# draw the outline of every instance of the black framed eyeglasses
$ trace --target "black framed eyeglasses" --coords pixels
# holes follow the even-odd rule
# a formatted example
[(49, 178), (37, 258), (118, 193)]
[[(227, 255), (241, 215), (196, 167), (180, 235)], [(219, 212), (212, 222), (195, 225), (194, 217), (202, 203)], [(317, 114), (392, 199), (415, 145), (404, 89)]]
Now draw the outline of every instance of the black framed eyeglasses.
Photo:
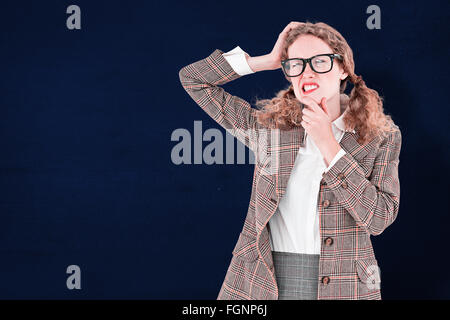
[(343, 59), (341, 55), (337, 54), (319, 54), (307, 59), (297, 58), (286, 59), (281, 61), (282, 68), (284, 73), (287, 77), (294, 77), (298, 76), (304, 72), (307, 62), (313, 71), (317, 73), (326, 73), (332, 70), (334, 58), (336, 58), (342, 61)]

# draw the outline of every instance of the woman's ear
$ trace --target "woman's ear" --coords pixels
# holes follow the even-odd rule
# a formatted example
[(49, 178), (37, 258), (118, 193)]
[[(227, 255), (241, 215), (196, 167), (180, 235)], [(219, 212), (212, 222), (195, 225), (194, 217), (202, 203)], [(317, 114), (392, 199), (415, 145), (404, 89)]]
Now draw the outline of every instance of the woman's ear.
[(340, 78), (341, 80), (345, 80), (348, 76), (348, 73), (345, 72), (341, 74)]

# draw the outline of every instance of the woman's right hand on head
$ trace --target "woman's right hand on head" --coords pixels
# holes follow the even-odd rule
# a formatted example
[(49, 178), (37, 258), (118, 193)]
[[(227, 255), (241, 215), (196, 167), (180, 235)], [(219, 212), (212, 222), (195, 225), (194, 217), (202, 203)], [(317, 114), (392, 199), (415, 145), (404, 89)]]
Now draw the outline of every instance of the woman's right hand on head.
[(268, 55), (273, 65), (273, 70), (280, 68), (281, 68), (281, 56), (285, 41), (290, 30), (300, 25), (302, 25), (305, 23), (293, 21), (287, 25), (279, 35), (277, 40), (270, 54)]
[(288, 24), (279, 35), (277, 40), (271, 52), (265, 55), (253, 57), (246, 55), (247, 61), (250, 67), (254, 72), (266, 70), (275, 70), (281, 68), (281, 56), (284, 43), (290, 30), (305, 23), (297, 22), (293, 21)]

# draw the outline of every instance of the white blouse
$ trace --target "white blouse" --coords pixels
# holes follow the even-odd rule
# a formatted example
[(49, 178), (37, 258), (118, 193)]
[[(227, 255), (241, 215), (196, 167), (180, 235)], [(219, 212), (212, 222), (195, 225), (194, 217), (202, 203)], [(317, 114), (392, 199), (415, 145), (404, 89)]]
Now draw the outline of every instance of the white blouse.
[[(285, 193), (280, 202), (276, 211), (269, 221), (270, 233), (270, 244), (273, 251), (312, 254), (320, 254), (321, 245), (320, 236), (318, 208), (317, 204), (322, 174), (327, 171), (346, 153), (343, 149), (339, 151), (327, 168), (322, 155), (312, 139), (307, 134), (304, 148), (301, 146), (290, 176)], [(243, 76), (254, 72), (248, 64), (243, 50), (238, 46), (232, 50), (222, 54), (236, 73)], [(341, 115), (332, 122), (332, 130), (336, 140), (340, 142), (345, 132), (345, 125), (343, 121), (346, 107), (344, 104), (341, 108)]]

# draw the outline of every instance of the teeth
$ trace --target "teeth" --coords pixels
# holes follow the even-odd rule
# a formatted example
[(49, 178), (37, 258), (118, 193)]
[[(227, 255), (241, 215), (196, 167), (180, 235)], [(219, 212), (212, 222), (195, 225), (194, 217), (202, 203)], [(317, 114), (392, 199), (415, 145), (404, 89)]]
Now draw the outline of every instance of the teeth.
[(319, 86), (313, 85), (305, 85), (304, 87), (304, 91), (308, 91), (314, 89), (315, 89)]

